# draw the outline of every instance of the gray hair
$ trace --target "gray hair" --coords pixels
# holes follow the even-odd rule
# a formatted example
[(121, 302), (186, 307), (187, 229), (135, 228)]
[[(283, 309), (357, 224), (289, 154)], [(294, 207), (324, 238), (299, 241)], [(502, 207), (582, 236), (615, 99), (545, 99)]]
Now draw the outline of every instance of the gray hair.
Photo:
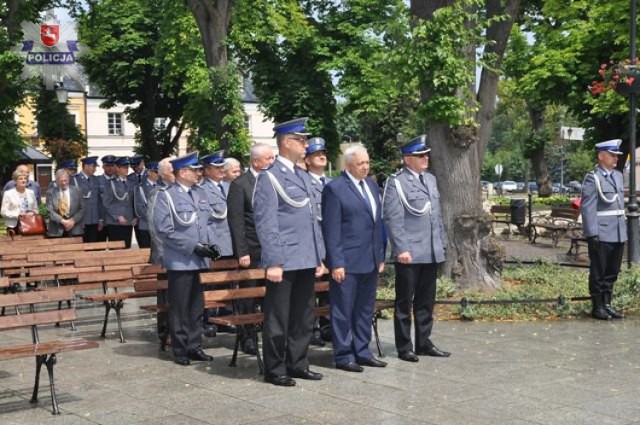
[(12, 180), (17, 181), (18, 178), (22, 176), (26, 176), (28, 180), (29, 176), (30, 175), (26, 172), (16, 169), (12, 174)]
[(262, 156), (265, 150), (267, 149), (271, 152), (271, 148), (268, 144), (264, 143), (256, 143), (251, 147), (250, 154), (250, 160), (253, 160), (258, 158)]
[(55, 179), (57, 180), (59, 177), (64, 176), (69, 176), (68, 171), (67, 173), (66, 169), (58, 169), (55, 174)]
[(358, 145), (354, 145), (347, 148), (344, 154), (344, 158), (345, 164), (350, 164), (352, 161), (352, 157), (356, 155), (365, 154), (369, 155), (368, 154), (367, 149), (363, 146)]
[(225, 171), (231, 168), (231, 166), (236, 165), (240, 166), (240, 162), (236, 159), (231, 157), (227, 158), (226, 159), (223, 168)]
[(163, 159), (158, 163), (158, 172), (160, 175), (167, 174), (171, 173), (173, 171), (171, 162), (172, 157), (168, 157)]

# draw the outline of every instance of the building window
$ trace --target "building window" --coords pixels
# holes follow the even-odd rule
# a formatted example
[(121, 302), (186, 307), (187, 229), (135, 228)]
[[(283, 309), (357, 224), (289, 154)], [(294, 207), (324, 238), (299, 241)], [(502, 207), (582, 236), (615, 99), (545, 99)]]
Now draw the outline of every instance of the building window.
[(122, 128), (122, 113), (108, 113), (108, 135), (123, 135)]
[(244, 127), (250, 134), (251, 130), (250, 125), (251, 123), (251, 119), (249, 115), (245, 114), (244, 117)]

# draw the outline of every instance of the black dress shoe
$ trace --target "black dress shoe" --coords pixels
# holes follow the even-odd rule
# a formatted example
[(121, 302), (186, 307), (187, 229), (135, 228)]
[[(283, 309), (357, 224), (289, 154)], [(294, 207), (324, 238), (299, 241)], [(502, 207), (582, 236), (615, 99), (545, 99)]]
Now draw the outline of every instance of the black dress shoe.
[(432, 348), (421, 350), (417, 350), (415, 354), (419, 355), (437, 357), (448, 357), (452, 354), (450, 352), (442, 351), (437, 348), (436, 346), (430, 347)]
[(615, 310), (610, 306), (609, 305), (605, 305), (604, 308), (605, 311), (610, 315), (612, 319), (623, 319), (625, 318), (624, 314), (621, 313)]
[(323, 376), (321, 373), (319, 373), (313, 372), (308, 369), (307, 370), (299, 371), (291, 371), (289, 374), (291, 377), (296, 378), (308, 380), (321, 380)]
[(386, 367), (387, 363), (378, 359), (372, 358), (370, 359), (361, 359), (357, 361), (358, 364), (362, 366), (377, 367)]
[(358, 364), (354, 362), (350, 362), (342, 365), (336, 365), (336, 368), (339, 369), (350, 372), (363, 372), (363, 367)]
[(284, 386), (288, 387), (295, 386), (296, 384), (295, 380), (290, 377), (286, 375), (282, 375), (278, 376), (270, 375), (272, 376), (265, 376), (264, 380), (266, 381), (264, 382), (270, 383), (277, 386)]
[(199, 350), (194, 352), (188, 353), (188, 357), (190, 360), (211, 362), (214, 360), (213, 356), (208, 355), (201, 349)]
[(242, 349), (243, 353), (250, 355), (257, 355), (257, 350), (256, 346), (254, 342), (251, 338), (246, 338), (242, 344)]
[(310, 342), (310, 345), (314, 346), (318, 346), (322, 347), (325, 346), (325, 341), (323, 340), (321, 335), (320, 332), (314, 332)]
[(419, 361), (419, 357), (413, 351), (409, 350), (409, 351), (398, 352), (398, 356), (401, 360), (409, 362), (417, 362)]
[(183, 356), (179, 356), (174, 359), (174, 361), (175, 363), (183, 366), (187, 366), (190, 365), (190, 361), (189, 358)]

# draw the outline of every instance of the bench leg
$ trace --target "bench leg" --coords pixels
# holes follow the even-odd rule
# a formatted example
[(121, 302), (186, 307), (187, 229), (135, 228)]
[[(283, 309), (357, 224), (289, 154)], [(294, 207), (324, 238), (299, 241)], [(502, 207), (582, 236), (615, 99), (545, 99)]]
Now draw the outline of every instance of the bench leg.
[(123, 306), (123, 301), (121, 300), (116, 301), (118, 302), (112, 301), (115, 305), (113, 307), (115, 311), (120, 339), (121, 344), (126, 342), (124, 336), (122, 328), (122, 324), (121, 319), (120, 312)]
[(106, 331), (108, 320), (109, 314), (111, 309), (111, 305), (108, 301), (104, 301), (103, 304), (105, 308), (105, 315), (103, 324), (103, 328), (101, 334), (101, 338), (105, 338), (106, 336)]
[(45, 362), (47, 370), (49, 377), (51, 393), (52, 403), (52, 414), (56, 415), (60, 414), (57, 401), (55, 389), (54, 380), (53, 368), (57, 361), (55, 353), (49, 356), (49, 359)]
[(37, 403), (38, 399), (39, 384), (41, 368), (44, 363), (45, 363), (47, 355), (36, 355), (36, 366), (35, 381), (32, 396), (30, 403)]
[(257, 326), (253, 328), (252, 334), (252, 338), (254, 342), (256, 349), (257, 362), (259, 367), (259, 375), (264, 375), (264, 365), (259, 344), (259, 329)]
[(381, 345), (379, 336), (378, 327), (378, 320), (380, 316), (380, 312), (379, 311), (374, 314), (372, 326), (373, 326), (374, 333), (376, 342), (376, 346), (378, 351), (379, 357), (381, 358), (385, 357), (381, 349)]
[(240, 345), (240, 340), (243, 333), (247, 331), (246, 329), (241, 326), (240, 326), (236, 333), (236, 336), (234, 345), (234, 349), (231, 360), (229, 364), (229, 367), (236, 367), (237, 365), (237, 361), (238, 353)]

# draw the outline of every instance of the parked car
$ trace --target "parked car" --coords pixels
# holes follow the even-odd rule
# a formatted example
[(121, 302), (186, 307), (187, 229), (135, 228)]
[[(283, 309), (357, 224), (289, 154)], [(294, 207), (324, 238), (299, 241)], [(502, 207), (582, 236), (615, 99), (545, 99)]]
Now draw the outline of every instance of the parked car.
[(488, 188), (488, 184), (490, 183), (489, 181), (481, 180), (481, 185), (482, 189), (486, 189), (485, 190)]
[(517, 185), (515, 181), (503, 181), (501, 187), (503, 191), (509, 192), (513, 192), (517, 191)]
[(570, 181), (569, 184), (569, 188), (570, 192), (581, 192), (582, 188), (582, 186), (580, 182), (576, 181)]
[(559, 183), (553, 183), (552, 186), (552, 192), (555, 193), (568, 193), (569, 191), (569, 187), (562, 185)]
[(518, 182), (516, 183), (517, 187), (517, 192), (524, 192), (525, 190), (525, 183), (523, 182)]
[(538, 191), (538, 187), (537, 182), (533, 181), (531, 181), (528, 183), (529, 191), (532, 192), (536, 192)]

